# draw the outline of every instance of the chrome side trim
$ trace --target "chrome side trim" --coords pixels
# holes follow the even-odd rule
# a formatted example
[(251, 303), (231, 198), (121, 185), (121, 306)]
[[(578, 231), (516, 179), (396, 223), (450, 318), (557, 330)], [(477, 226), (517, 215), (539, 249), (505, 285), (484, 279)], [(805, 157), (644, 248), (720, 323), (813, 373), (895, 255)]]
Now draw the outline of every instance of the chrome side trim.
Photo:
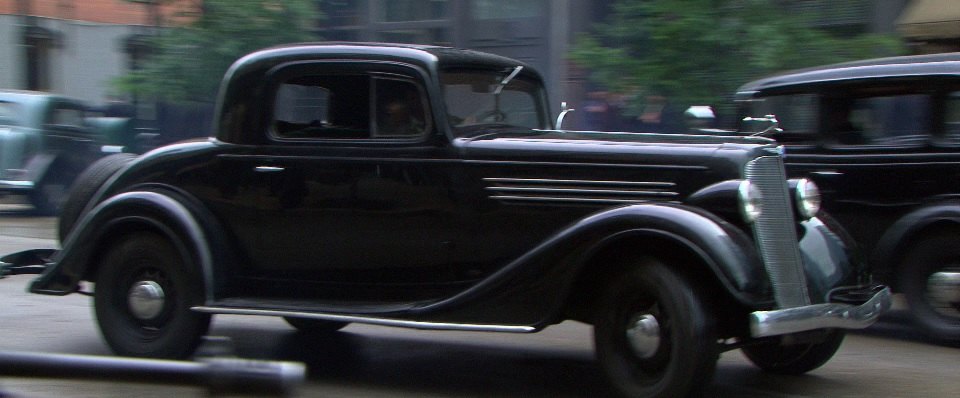
[(750, 314), (750, 320), (751, 336), (756, 337), (764, 337), (781, 335), (819, 329), (831, 328), (848, 329), (862, 329), (871, 325), (885, 312), (891, 307), (891, 293), (889, 288), (884, 288), (863, 304), (859, 305), (835, 303), (809, 305), (778, 310), (768, 311), (757, 311)]
[(293, 311), (253, 309), (211, 306), (195, 306), (190, 309), (200, 313), (238, 315), (273, 316), (288, 316), (342, 322), (356, 323), (430, 330), (481, 331), (486, 332), (531, 333), (538, 331), (536, 327), (528, 326), (494, 325), (476, 324), (463, 324), (413, 321), (394, 319), (320, 313), (309, 313)]
[(679, 194), (675, 192), (658, 191), (622, 190), (586, 189), (564, 188), (545, 188), (523, 187), (487, 187), (486, 189), (490, 191), (501, 192), (514, 192), (537, 193), (564, 193), (587, 194), (600, 194), (623, 195), (650, 196), (658, 196), (671, 197)]
[(9, 190), (28, 190), (33, 189), (35, 185), (33, 181), (11, 180), (0, 180), (0, 189)]
[(484, 181), (502, 183), (523, 183), (546, 184), (564, 184), (587, 185), (616, 185), (627, 186), (650, 187), (670, 188), (677, 185), (671, 182), (648, 182), (626, 181), (583, 180), (557, 179), (512, 178), (501, 178), (491, 177), (489, 178), (483, 178)]
[(681, 195), (675, 191), (676, 184), (672, 182), (658, 182), (557, 179), (531, 178), (509, 178), (489, 177), (482, 180), (490, 185), (485, 188), (492, 199), (503, 201), (515, 201), (553, 203), (623, 204), (638, 203), (649, 201), (669, 201)]
[(543, 202), (548, 203), (579, 203), (602, 204), (633, 204), (642, 203), (643, 199), (622, 199), (600, 198), (585, 198), (563, 197), (531, 197), (502, 195), (491, 196), (492, 199), (507, 201)]

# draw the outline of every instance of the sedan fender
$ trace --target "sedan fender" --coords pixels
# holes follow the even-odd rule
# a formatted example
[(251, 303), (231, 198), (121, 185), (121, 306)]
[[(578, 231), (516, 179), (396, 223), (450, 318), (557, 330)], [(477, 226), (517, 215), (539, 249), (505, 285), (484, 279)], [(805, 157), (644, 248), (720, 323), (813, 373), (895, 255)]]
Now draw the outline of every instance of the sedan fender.
[(870, 259), (874, 269), (879, 272), (892, 272), (902, 260), (903, 253), (910, 241), (923, 232), (939, 226), (960, 226), (960, 202), (954, 201), (947, 201), (933, 204), (917, 209), (905, 215), (896, 221), (879, 240), (875, 250)]

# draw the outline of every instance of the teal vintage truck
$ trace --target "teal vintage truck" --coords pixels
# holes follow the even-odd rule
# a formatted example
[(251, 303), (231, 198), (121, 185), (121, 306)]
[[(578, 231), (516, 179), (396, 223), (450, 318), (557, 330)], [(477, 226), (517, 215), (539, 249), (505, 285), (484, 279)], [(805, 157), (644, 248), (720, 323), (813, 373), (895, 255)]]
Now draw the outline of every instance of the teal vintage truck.
[(38, 215), (52, 215), (57, 214), (74, 180), (88, 165), (107, 154), (130, 150), (135, 138), (132, 118), (101, 117), (82, 101), (55, 94), (34, 91), (0, 90), (0, 197), (11, 195), (21, 195), (26, 197)]

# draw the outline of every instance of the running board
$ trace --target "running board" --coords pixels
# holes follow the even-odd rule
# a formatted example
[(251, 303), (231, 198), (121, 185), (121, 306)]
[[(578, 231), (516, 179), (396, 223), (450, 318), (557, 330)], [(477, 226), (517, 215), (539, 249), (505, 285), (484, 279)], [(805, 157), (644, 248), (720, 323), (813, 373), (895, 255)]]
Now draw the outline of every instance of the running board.
[(494, 325), (480, 324), (463, 324), (430, 322), (346, 315), (319, 313), (313, 313), (283, 310), (253, 309), (211, 306), (196, 306), (191, 308), (193, 311), (212, 314), (269, 316), (278, 317), (293, 317), (340, 322), (369, 324), (374, 325), (410, 328), (426, 330), (478, 331), (483, 332), (529, 333), (537, 332), (539, 329), (529, 326)]

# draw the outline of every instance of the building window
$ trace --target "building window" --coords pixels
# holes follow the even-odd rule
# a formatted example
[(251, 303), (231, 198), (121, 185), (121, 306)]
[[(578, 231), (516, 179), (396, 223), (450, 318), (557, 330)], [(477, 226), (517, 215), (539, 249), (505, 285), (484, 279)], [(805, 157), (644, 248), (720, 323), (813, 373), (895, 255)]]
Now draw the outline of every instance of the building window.
[(378, 22), (397, 22), (414, 21), (437, 20), (448, 18), (450, 1), (444, 0), (378, 0), (378, 5), (376, 8)]
[(509, 19), (533, 18), (545, 15), (545, 4), (541, 1), (492, 0), (474, 0), (472, 3), (472, 14), (476, 20)]
[(330, 0), (320, 2), (320, 8), (325, 17), (325, 23), (329, 26), (335, 27), (358, 26), (365, 24), (366, 0)]
[(30, 90), (50, 90), (50, 53), (54, 45), (56, 38), (56, 33), (48, 29), (36, 26), (29, 26), (25, 28), (23, 39), (26, 52), (26, 88)]

